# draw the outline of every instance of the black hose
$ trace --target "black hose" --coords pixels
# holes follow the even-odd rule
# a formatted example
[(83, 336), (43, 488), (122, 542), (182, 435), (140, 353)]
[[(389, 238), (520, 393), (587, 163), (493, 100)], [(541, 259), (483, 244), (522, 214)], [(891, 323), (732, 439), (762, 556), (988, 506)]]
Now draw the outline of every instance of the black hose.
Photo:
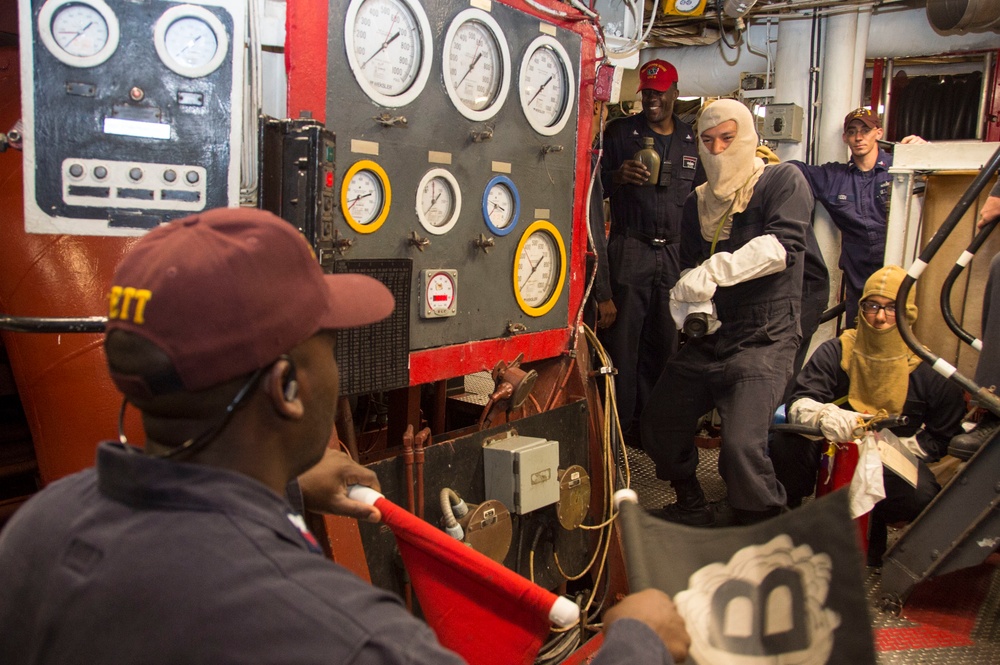
[[(906, 302), (910, 290), (919, 276), (970, 207), (1000, 168), (1000, 150), (998, 148), (967, 189), (940, 228), (936, 232), (909, 270), (907, 276), (903, 279), (895, 298), (896, 302)], [(960, 373), (953, 367), (937, 355), (924, 348), (915, 337), (906, 317), (899, 317), (897, 321), (897, 327), (904, 341), (916, 355), (929, 364), (937, 371), (961, 386), (982, 406), (995, 415), (1000, 417), (1000, 399), (986, 388), (982, 387)]]

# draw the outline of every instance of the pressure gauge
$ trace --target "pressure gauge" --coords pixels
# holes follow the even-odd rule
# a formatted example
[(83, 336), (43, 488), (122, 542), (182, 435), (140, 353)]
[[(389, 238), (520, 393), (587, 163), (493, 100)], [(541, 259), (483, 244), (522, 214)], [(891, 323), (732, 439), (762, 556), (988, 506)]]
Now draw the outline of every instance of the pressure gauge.
[(423, 297), (423, 306), (420, 311), (421, 318), (437, 318), (455, 316), (457, 312), (457, 270), (438, 270), (432, 269), (421, 271), (421, 281)]
[(521, 64), (519, 76), (519, 92), (522, 109), (529, 123), (537, 133), (548, 136), (555, 135), (563, 129), (572, 113), (574, 94), (574, 81), (568, 53), (558, 41), (547, 35), (538, 36), (528, 47)]
[(486, 12), (475, 8), (462, 10), (452, 22), (444, 38), (443, 73), (446, 90), (452, 102), (462, 115), (471, 120), (480, 121), (493, 117), (503, 105), (509, 91), (511, 64), (509, 49), (503, 32), (498, 23)]
[(541, 316), (550, 311), (558, 299), (565, 281), (566, 271), (566, 257), (565, 246), (558, 230), (549, 221), (537, 220), (528, 227), (518, 244), (513, 269), (513, 283), (516, 299), (523, 312), (532, 316)]
[(509, 177), (502, 175), (497, 175), (487, 183), (483, 197), (483, 215), (485, 223), (495, 235), (504, 236), (510, 233), (514, 228), (518, 219), (520, 202), (517, 188)]
[(453, 175), (445, 169), (435, 168), (427, 172), (421, 180), (418, 188), (416, 200), (416, 214), (421, 225), (429, 232), (436, 235), (442, 235), (448, 232), (456, 223), (460, 213), (461, 205), (461, 191), (457, 181)]
[(665, 14), (688, 16), (700, 16), (705, 12), (706, 0), (667, 0), (664, 10)]
[(173, 6), (161, 15), (154, 27), (154, 45), (161, 60), (171, 71), (188, 78), (199, 78), (214, 72), (223, 62), (228, 54), (229, 47), (226, 28), (216, 16), (204, 7), (186, 4)]
[(371, 160), (360, 160), (349, 168), (343, 178), (341, 192), (341, 210), (349, 226), (359, 233), (365, 234), (372, 233), (380, 228), (387, 218), (391, 202), (391, 189), (389, 179), (383, 168)]
[(116, 51), (119, 42), (120, 30), (118, 19), (110, 7), (101, 0), (48, 0), (39, 11), (38, 28), (41, 41), (57, 60), (74, 67), (92, 67), (103, 63)]
[(345, 35), (348, 63), (360, 87), (374, 101), (382, 106), (397, 107), (410, 103), (422, 92), (430, 72), (432, 57), (432, 36), (429, 21), (420, 3), (416, 0), (351, 0), (346, 13)]

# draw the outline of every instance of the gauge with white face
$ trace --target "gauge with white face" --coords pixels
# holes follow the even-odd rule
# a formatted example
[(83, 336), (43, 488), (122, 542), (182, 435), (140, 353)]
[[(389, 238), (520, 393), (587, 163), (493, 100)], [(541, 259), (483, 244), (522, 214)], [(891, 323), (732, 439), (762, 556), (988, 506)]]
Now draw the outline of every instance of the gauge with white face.
[(100, 0), (88, 0), (84, 2), (73, 0), (49, 0), (39, 12), (38, 25), (40, 38), (50, 53), (62, 62), (75, 67), (91, 67), (105, 62), (115, 51), (119, 42), (120, 29), (117, 17), (107, 4)]
[(487, 13), (478, 9), (466, 9), (458, 14), (452, 22), (444, 39), (443, 71), (446, 90), (451, 100), (460, 113), (472, 120), (484, 120), (494, 116), (499, 110), (508, 95), (510, 80), (510, 54), (503, 31), (494, 19)]
[(519, 305), (524, 312), (532, 316), (540, 316), (550, 311), (558, 299), (564, 284), (566, 273), (566, 258), (565, 247), (559, 232), (549, 221), (539, 220), (529, 226), (520, 240), (516, 253), (513, 273), (515, 296)]
[(517, 188), (511, 179), (503, 175), (499, 175), (491, 179), (485, 188), (483, 202), (483, 213), (484, 221), (493, 233), (499, 236), (503, 236), (509, 234), (515, 226), (519, 215), (520, 200)]
[(461, 208), (461, 191), (457, 181), (451, 173), (442, 168), (435, 168), (426, 173), (419, 184), (416, 199), (416, 212), (418, 220), (427, 231), (436, 235), (442, 235), (450, 230), (458, 220)]
[(349, 168), (344, 177), (341, 192), (341, 210), (350, 227), (360, 233), (372, 233), (382, 226), (387, 217), (391, 201), (391, 188), (387, 174), (381, 166), (370, 160), (361, 160)]
[(537, 38), (530, 44), (522, 61), (519, 76), (519, 93), (522, 109), (529, 123), (536, 132), (548, 136), (556, 134), (564, 128), (572, 112), (574, 82), (568, 54), (561, 44), (550, 36), (544, 35)]
[(154, 27), (154, 41), (156, 50), (163, 63), (175, 73), (190, 78), (203, 77), (215, 71), (227, 57), (229, 45), (226, 28), (218, 18), (204, 7), (191, 5), (177, 5), (164, 12)]
[(415, 0), (352, 0), (348, 7), (345, 24), (345, 39), (349, 65), (360, 87), (374, 101), (384, 106), (398, 107), (410, 103), (422, 92), (430, 71), (432, 40), (430, 25), (422, 6)]

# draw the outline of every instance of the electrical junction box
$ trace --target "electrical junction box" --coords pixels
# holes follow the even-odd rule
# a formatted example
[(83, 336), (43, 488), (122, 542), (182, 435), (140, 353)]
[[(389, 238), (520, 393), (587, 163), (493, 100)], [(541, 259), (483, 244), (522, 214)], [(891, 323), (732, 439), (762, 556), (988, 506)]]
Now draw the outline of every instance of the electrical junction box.
[(558, 502), (560, 495), (560, 485), (558, 476), (559, 454), (558, 442), (537, 437), (514, 436), (493, 442), (483, 447), (486, 496), (502, 501), (513, 513), (524, 514)]
[(801, 142), (802, 136), (803, 108), (794, 104), (770, 104), (762, 107), (764, 113), (760, 135), (763, 140)]

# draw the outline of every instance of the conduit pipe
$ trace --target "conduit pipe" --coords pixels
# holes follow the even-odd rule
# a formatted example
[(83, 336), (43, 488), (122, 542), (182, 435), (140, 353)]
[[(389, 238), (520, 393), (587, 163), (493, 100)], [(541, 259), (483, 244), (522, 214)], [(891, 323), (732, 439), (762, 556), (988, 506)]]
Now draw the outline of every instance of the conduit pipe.
[[(766, 49), (766, 25), (754, 23), (750, 25), (745, 35), (744, 45), (738, 50), (726, 48), (721, 41), (711, 45), (673, 48), (662, 47), (643, 51), (643, 61), (656, 58), (662, 58), (674, 64), (679, 74), (679, 92), (685, 96), (717, 96), (729, 94), (738, 89), (741, 72), (763, 72), (767, 64), (766, 58), (750, 52), (747, 43), (760, 53)], [(942, 35), (932, 28), (923, 8), (885, 11), (871, 15), (865, 58), (895, 58), (981, 50), (996, 50), (997, 35), (991, 32), (960, 35)], [(793, 16), (779, 18), (778, 70), (783, 59), (800, 58), (809, 50), (797, 50), (790, 54), (783, 52), (791, 47), (784, 42), (786, 23), (800, 23), (806, 26), (802, 29), (808, 34), (810, 18)], [(851, 36), (850, 45), (855, 44), (855, 37)]]
[[(775, 90), (775, 103), (793, 103), (799, 105), (808, 118), (811, 101), (809, 97), (810, 59), (803, 56), (811, 51), (811, 21), (796, 20), (794, 21), (780, 21), (778, 29), (778, 46), (775, 68), (774, 86)], [(775, 151), (782, 161), (795, 160), (804, 160), (806, 151), (808, 137), (804, 136), (803, 143), (781, 142)]]

